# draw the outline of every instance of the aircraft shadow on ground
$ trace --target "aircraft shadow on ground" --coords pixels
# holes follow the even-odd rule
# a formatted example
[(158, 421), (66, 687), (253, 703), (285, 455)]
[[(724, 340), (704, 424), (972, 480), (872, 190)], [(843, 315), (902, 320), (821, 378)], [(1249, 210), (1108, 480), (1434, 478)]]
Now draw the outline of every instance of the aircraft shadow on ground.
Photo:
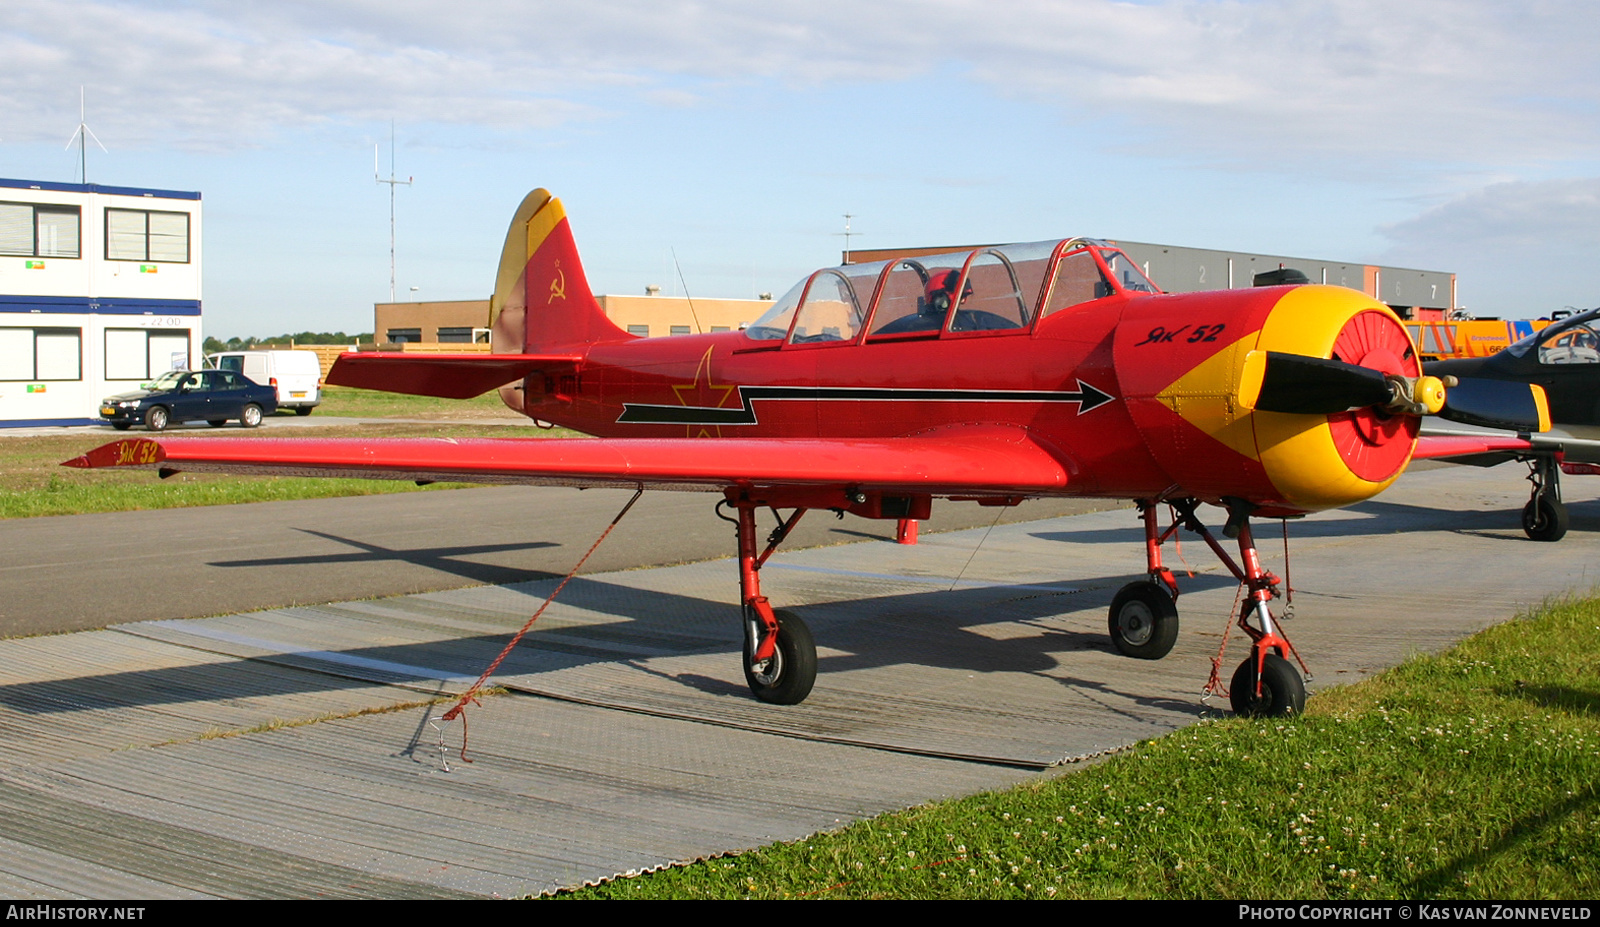
[[(905, 591), (790, 607), (810, 624), (824, 653), (818, 661), (820, 674), (909, 664), (986, 673), (1050, 673), (1064, 685), (1087, 691), (1106, 687), (1093, 679), (1059, 676), (1063, 657), (1078, 651), (1110, 652), (1112, 646), (1098, 621), (1090, 632), (1072, 630), (1056, 619), (1064, 613), (1091, 610), (1101, 614), (1120, 585), (1143, 578), (1141, 573), (1061, 579), (1058, 592), (1032, 584)], [(263, 672), (259, 661), (85, 676), (52, 682), (0, 686), (0, 705), (31, 714), (177, 703), (233, 694), (242, 675), (267, 677), (251, 681), (252, 691), (267, 695), (357, 688), (388, 680), (425, 684), (442, 676), (475, 677), (515, 630), (503, 609), (484, 613), (484, 621), (506, 625), (506, 632), (335, 652), (340, 656), (436, 671), (352, 679), (328, 675), (329, 664), (307, 656), (272, 658), (276, 664), (316, 670), (296, 673)], [(640, 667), (652, 656), (725, 652), (730, 661), (738, 661), (739, 635), (735, 577), (730, 563), (726, 600), (713, 600), (577, 577), (563, 592), (558, 605), (588, 612), (587, 622), (534, 630), (501, 674), (541, 672), (603, 662), (628, 662)], [(555, 584), (556, 574), (466, 561), (467, 556), (554, 546), (550, 541), (464, 547), (396, 549), (318, 531), (302, 530), (355, 548), (347, 555), (228, 561), (214, 565), (273, 567), (308, 563), (400, 561), (504, 587), (529, 599), (529, 614)], [(1290, 524), (1291, 538), (1375, 535), (1418, 530), (1471, 531), (1498, 513), (1444, 511), (1400, 503), (1370, 500), (1333, 517)], [(1033, 532), (1034, 538), (1066, 544), (1143, 543), (1137, 523), (1126, 527)], [(686, 674), (672, 677), (685, 686), (716, 695), (743, 694), (743, 688), (718, 679)], [(1233, 578), (1221, 571), (1179, 577), (1184, 592), (1233, 587)], [(996, 640), (975, 630), (999, 623), (1037, 624), (1038, 634)], [(781, 571), (769, 573), (765, 590), (783, 607), (784, 579)], [(1257, 540), (1269, 544), (1277, 533), (1263, 524)], [(1585, 503), (1590, 516), (1600, 503)], [(1200, 539), (1184, 530), (1191, 545)], [(1138, 693), (1117, 693), (1138, 700)]]
[[(1403, 532), (1444, 531), (1511, 540), (1522, 540), (1521, 507), (1484, 511), (1458, 511), (1377, 499), (1359, 503), (1315, 519), (1288, 519), (1290, 544), (1299, 539), (1384, 535)], [(1034, 531), (1031, 536), (1042, 540), (1075, 543), (1114, 543), (1143, 544), (1143, 530), (1136, 527)], [(1600, 531), (1600, 500), (1568, 503), (1572, 530)], [(1237, 557), (1237, 543), (1222, 536), (1221, 531), (1225, 516), (1221, 508), (1206, 506), (1198, 513), (1230, 556)], [(1277, 519), (1253, 519), (1252, 530), (1259, 547), (1281, 542), (1281, 529)], [(1198, 534), (1181, 528), (1175, 537), (1186, 545), (1199, 545), (1203, 558), (1215, 562)], [(1174, 559), (1171, 539), (1164, 548), (1169, 560)], [(1170, 524), (1170, 517), (1164, 511), (1161, 518), (1163, 529)]]
[(527, 569), (473, 561), (468, 558), (492, 554), (560, 547), (558, 542), (538, 541), (444, 547), (403, 548), (389, 547), (317, 530), (296, 528), (303, 533), (355, 548), (347, 554), (321, 554), (211, 562), (206, 565), (221, 568), (268, 568), (302, 566), (355, 565), (383, 562), (401, 562), (456, 576), (486, 585), (501, 585), (555, 578), (561, 575), (548, 571)]
[(1501, 829), (1500, 835), (1481, 848), (1454, 858), (1435, 869), (1416, 878), (1407, 885), (1402, 897), (1430, 898), (1446, 896), (1447, 890), (1458, 886), (1463, 875), (1492, 867), (1497, 859), (1512, 851), (1518, 844), (1536, 844), (1550, 828), (1564, 826), (1564, 822), (1591, 816), (1600, 804), (1595, 784), (1588, 784), (1575, 794), (1548, 807), (1519, 816)]
[[(1069, 687), (1114, 691), (1101, 681), (1059, 677), (1073, 652), (1111, 652), (1102, 616), (1116, 590), (1140, 575), (1115, 575), (1063, 580), (1057, 593), (1036, 584), (933, 589), (790, 607), (810, 624), (821, 648), (819, 674), (912, 664), (973, 672), (1047, 674)], [(100, 674), (0, 686), (0, 705), (24, 714), (41, 715), (234, 698), (355, 689), (389, 681), (432, 691), (440, 678), (475, 678), (502, 648), (518, 624), (502, 610), (482, 610), (482, 621), (506, 624), (505, 632), (391, 645), (330, 650), (328, 659), (306, 652), (220, 663)], [(589, 613), (577, 621), (550, 620), (530, 633), (500, 670), (498, 675), (535, 674), (599, 663), (627, 663), (642, 667), (652, 657), (725, 652), (735, 680), (741, 634), (732, 576), (726, 601), (641, 589), (579, 576), (563, 590), (557, 606)], [(717, 695), (748, 694), (743, 687), (691, 674), (672, 677), (687, 687)], [(997, 623), (1035, 625), (1038, 634), (995, 639), (976, 630)], [(529, 615), (555, 584), (546, 580), (512, 588), (529, 600)], [(1061, 616), (1088, 608), (1096, 617), (1090, 632), (1072, 630)], [(1232, 578), (1201, 575), (1185, 580), (1185, 590), (1233, 586)], [(382, 599), (360, 615), (360, 620), (382, 624)], [(472, 618), (473, 608), (450, 607), (452, 619)], [(782, 580), (773, 578), (767, 590), (782, 602)], [(351, 669), (351, 664), (384, 664), (379, 670)], [(308, 645), (302, 641), (285, 642), (293, 652)], [(1117, 694), (1138, 701), (1142, 694), (1130, 691)], [(164, 624), (182, 633), (183, 621)], [(397, 615), (415, 624), (416, 614)], [(259, 635), (271, 637), (270, 624)]]

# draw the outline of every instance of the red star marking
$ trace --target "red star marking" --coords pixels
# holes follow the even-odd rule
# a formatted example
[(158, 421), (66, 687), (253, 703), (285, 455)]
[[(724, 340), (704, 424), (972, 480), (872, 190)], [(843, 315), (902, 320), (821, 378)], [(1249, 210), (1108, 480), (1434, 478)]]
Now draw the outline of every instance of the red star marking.
[[(687, 407), (722, 408), (729, 395), (737, 389), (736, 385), (717, 385), (711, 381), (711, 361), (714, 348), (708, 348), (698, 364), (693, 381), (689, 384), (671, 386), (680, 405)], [(720, 426), (690, 425), (686, 427), (686, 437), (721, 437)]]

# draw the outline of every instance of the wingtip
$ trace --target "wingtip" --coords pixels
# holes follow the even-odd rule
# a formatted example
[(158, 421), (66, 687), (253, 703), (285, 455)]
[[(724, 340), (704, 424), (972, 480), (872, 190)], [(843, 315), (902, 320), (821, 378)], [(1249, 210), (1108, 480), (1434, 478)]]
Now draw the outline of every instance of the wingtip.
[(126, 466), (146, 466), (166, 460), (166, 454), (159, 442), (146, 438), (134, 438), (118, 440), (94, 449), (81, 456), (62, 462), (62, 466), (86, 469)]
[(1538, 431), (1542, 433), (1550, 430), (1553, 424), (1549, 407), (1548, 397), (1544, 388), (1538, 384), (1530, 384), (1537, 412), (1538, 424)]

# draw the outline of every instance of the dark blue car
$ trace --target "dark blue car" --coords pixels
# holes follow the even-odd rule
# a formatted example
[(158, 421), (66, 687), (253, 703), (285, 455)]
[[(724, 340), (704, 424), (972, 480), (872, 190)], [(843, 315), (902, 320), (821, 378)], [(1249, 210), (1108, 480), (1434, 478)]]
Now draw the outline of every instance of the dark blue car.
[(116, 430), (125, 430), (141, 422), (151, 431), (163, 431), (168, 424), (203, 419), (215, 428), (235, 418), (244, 428), (259, 426), (263, 416), (277, 411), (276, 390), (258, 384), (239, 373), (223, 370), (197, 371), (171, 371), (160, 376), (144, 389), (117, 394), (101, 401), (100, 413)]

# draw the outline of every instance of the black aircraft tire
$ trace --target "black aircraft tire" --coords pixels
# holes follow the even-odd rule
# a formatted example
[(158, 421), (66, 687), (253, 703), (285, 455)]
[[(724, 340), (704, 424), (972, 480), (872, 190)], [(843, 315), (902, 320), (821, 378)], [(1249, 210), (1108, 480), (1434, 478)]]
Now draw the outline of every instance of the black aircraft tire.
[(1164, 587), (1149, 581), (1131, 583), (1123, 587), (1114, 598), (1108, 613), (1108, 631), (1118, 652), (1130, 657), (1154, 660), (1166, 656), (1175, 644), (1179, 628), (1179, 616), (1173, 599)]
[(1304, 713), (1305, 691), (1303, 680), (1287, 660), (1275, 654), (1270, 654), (1265, 658), (1262, 674), (1261, 694), (1258, 699), (1255, 693), (1256, 676), (1254, 655), (1244, 661), (1235, 672), (1230, 685), (1230, 702), (1235, 713), (1247, 717), (1279, 717)]
[(745, 677), (753, 695), (761, 701), (773, 704), (792, 705), (803, 702), (814, 686), (817, 670), (817, 655), (813, 637), (807, 625), (796, 615), (780, 610), (775, 613), (779, 628), (776, 650), (772, 658), (759, 667), (753, 664), (750, 657), (755, 645), (753, 640), (748, 642), (745, 658)]
[(1529, 501), (1522, 512), (1522, 527), (1528, 537), (1534, 541), (1549, 542), (1559, 541), (1568, 531), (1570, 520), (1566, 506), (1557, 500), (1542, 495)]

